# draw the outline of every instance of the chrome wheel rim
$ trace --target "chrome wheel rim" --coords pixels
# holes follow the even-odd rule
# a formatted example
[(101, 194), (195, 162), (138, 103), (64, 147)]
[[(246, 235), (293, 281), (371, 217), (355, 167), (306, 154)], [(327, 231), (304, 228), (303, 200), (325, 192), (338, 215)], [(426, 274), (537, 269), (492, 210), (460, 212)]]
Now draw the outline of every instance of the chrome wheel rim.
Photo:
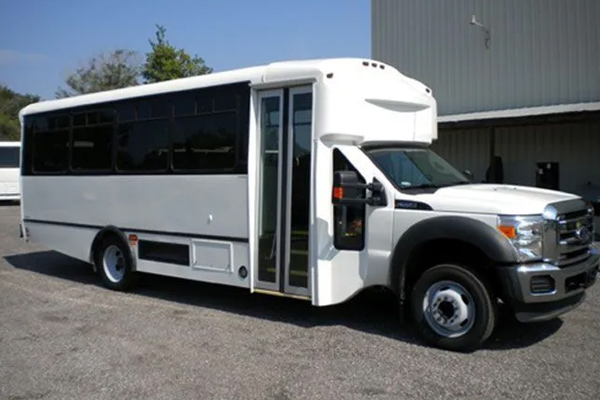
[(461, 285), (453, 281), (443, 281), (437, 282), (430, 286), (424, 297), (422, 306), (425, 319), (433, 331), (439, 335), (448, 338), (454, 338), (459, 337), (467, 333), (474, 325), (476, 314), (474, 300), (470, 293)]
[(105, 249), (103, 257), (103, 267), (105, 274), (110, 281), (114, 283), (118, 283), (123, 279), (125, 272), (125, 259), (121, 251), (116, 245), (111, 245)]

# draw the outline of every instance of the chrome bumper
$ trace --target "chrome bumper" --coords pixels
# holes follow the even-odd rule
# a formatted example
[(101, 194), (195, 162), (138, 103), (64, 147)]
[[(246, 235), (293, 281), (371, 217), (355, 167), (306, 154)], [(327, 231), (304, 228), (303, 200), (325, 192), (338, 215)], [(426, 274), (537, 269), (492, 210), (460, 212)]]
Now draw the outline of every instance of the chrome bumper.
[[(596, 283), (600, 259), (600, 254), (598, 250), (592, 248), (590, 257), (579, 263), (562, 268), (548, 263), (527, 264), (504, 267), (498, 267), (499, 274), (503, 282), (508, 302), (514, 307), (517, 319), (523, 322), (541, 321), (551, 319), (576, 307), (585, 299), (585, 290)], [(532, 288), (532, 281), (533, 277), (541, 277), (554, 283), (552, 290), (536, 293)]]

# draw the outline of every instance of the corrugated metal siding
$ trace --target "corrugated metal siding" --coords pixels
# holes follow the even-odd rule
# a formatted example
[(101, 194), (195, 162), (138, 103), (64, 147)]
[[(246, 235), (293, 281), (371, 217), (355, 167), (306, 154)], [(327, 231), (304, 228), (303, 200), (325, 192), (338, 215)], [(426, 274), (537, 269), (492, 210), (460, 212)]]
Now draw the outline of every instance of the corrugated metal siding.
[[(438, 114), (443, 115), (510, 108), (596, 101), (600, 100), (600, 0), (454, 0), (450, 1), (430, 0), (372, 0), (371, 10), (372, 28), (372, 57), (395, 66), (408, 75), (422, 81), (431, 87), (439, 103)], [(490, 49), (485, 48), (483, 30), (470, 24), (472, 14), (491, 31)]]
[[(559, 172), (560, 190), (581, 195), (586, 190), (585, 185), (589, 182), (595, 185), (600, 185), (600, 121), (572, 123), (495, 128), (495, 154), (502, 157), (505, 183), (536, 186), (536, 162), (559, 162)], [(469, 169), (475, 174), (475, 180), (479, 182), (485, 180), (485, 172), (489, 164), (489, 130), (470, 130), (459, 131), (441, 131), (438, 139), (431, 148), (460, 170)]]
[(567, 192), (581, 194), (586, 183), (600, 184), (600, 121), (592, 123), (579, 123), (540, 125), (525, 127), (496, 129), (495, 153), (503, 158), (505, 180), (511, 183), (535, 186), (536, 162), (559, 162), (559, 175), (560, 189)]

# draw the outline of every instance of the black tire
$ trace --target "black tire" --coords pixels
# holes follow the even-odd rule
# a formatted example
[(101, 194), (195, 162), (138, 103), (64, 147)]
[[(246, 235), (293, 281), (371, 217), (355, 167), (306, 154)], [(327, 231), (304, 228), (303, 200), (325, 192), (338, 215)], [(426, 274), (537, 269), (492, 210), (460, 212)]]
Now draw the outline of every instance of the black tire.
[[(130, 251), (126, 244), (116, 236), (112, 235), (102, 241), (97, 248), (95, 254), (95, 262), (97, 271), (104, 286), (112, 290), (119, 291), (127, 291), (133, 288), (136, 284), (138, 280), (138, 275), (133, 269), (133, 264)], [(107, 252), (115, 252), (119, 260), (115, 271), (111, 274), (110, 269), (104, 263), (104, 257)]]
[[(439, 348), (455, 351), (472, 351), (478, 349), (489, 337), (495, 328), (497, 311), (494, 296), (485, 281), (474, 272), (463, 266), (452, 264), (442, 264), (425, 271), (418, 279), (411, 293), (411, 312), (421, 337), (426, 343)], [(443, 334), (439, 333), (444, 327), (432, 320), (436, 319), (433, 313), (426, 314), (423, 308), (423, 303), (429, 289), (443, 281), (449, 281), (457, 285), (449, 287), (459, 289), (450, 293), (460, 293), (464, 288), (466, 296), (459, 296), (462, 301), (462, 306), (466, 304), (469, 310), (474, 310), (474, 318), (463, 320), (465, 333), (456, 332), (457, 337), (452, 337), (453, 333), (449, 330)], [(441, 319), (452, 322), (457, 309), (454, 305)], [(453, 303), (445, 301), (449, 298), (440, 294), (441, 304), (445, 302), (446, 311)], [(448, 290), (448, 285), (441, 285), (438, 293), (445, 293), (444, 290)], [(469, 296), (472, 300), (473, 306), (469, 305), (470, 301)]]

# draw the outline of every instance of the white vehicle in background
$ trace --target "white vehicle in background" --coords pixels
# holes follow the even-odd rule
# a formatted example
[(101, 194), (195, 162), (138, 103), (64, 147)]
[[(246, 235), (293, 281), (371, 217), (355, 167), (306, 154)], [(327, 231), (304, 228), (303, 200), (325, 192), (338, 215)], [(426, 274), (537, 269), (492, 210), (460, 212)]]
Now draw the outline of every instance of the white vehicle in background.
[(20, 199), (20, 158), (21, 142), (10, 141), (6, 142), (0, 142), (0, 201), (12, 201)]
[(104, 285), (117, 291), (131, 288), (140, 272), (241, 287), (257, 292), (304, 299), (319, 307), (345, 302), (367, 287), (388, 287), (414, 319), (423, 338), (437, 347), (459, 350), (476, 349), (492, 334), (501, 299), (523, 323), (551, 319), (581, 305), (598, 272), (599, 255), (592, 247), (592, 209), (577, 196), (543, 189), (491, 184), (474, 184), (427, 147), (437, 136), (436, 102), (429, 88), (379, 61), (355, 59), (329, 59), (284, 62), (32, 104), (20, 112), (23, 134), (21, 230), (25, 240), (41, 244), (94, 265)]

